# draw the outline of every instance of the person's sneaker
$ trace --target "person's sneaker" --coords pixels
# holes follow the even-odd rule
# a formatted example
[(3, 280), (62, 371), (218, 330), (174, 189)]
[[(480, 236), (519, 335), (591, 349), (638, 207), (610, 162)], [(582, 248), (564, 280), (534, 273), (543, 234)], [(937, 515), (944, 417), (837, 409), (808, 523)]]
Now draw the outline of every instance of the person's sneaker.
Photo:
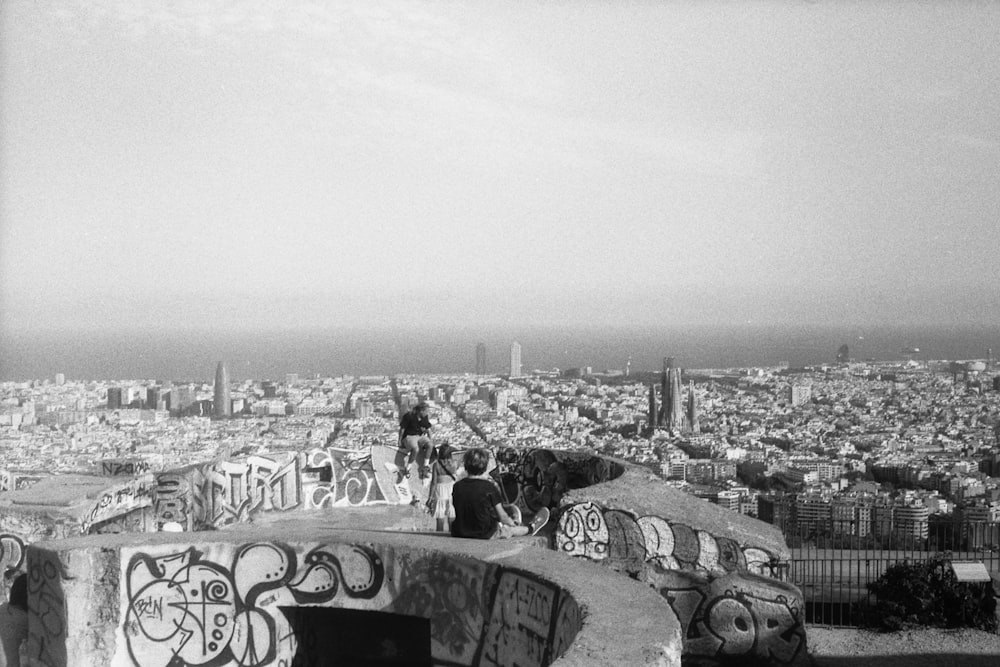
[(529, 525), (530, 529), (530, 535), (536, 535), (547, 523), (550, 517), (549, 509), (542, 507), (531, 521)]

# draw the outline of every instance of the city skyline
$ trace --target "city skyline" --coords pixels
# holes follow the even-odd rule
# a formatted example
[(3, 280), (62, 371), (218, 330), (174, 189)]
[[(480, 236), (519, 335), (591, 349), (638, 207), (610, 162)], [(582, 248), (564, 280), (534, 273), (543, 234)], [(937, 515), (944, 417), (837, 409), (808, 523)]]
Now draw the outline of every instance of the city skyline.
[(1000, 324), (1000, 267), (992, 252), (1000, 243), (1000, 42), (1000, 6), (976, 3), (653, 3), (502, 6), (379, 3), (63, 3), (53, 6), (15, 0), (0, 7), (0, 336), (39, 332), (141, 332), (169, 328), (234, 332), (317, 327), (464, 326), (776, 323)]

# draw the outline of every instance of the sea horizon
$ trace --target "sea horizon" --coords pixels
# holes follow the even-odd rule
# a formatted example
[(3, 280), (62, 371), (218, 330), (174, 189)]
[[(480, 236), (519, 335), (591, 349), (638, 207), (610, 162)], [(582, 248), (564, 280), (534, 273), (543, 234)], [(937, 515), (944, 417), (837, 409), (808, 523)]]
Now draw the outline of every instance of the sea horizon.
[(475, 346), (481, 342), (486, 345), (488, 373), (507, 373), (510, 342), (521, 343), (523, 371), (590, 367), (596, 372), (623, 370), (630, 361), (631, 372), (657, 370), (668, 355), (682, 368), (724, 368), (788, 364), (793, 367), (835, 362), (839, 346), (847, 344), (852, 359), (892, 360), (905, 358), (905, 348), (919, 348), (914, 359), (985, 359), (989, 349), (1000, 350), (1000, 327), (982, 325), (858, 326), (750, 324), (743, 325), (627, 326), (423, 327), (332, 327), (283, 331), (237, 332), (167, 330), (155, 331), (4, 333), (0, 337), (0, 381), (21, 381), (49, 378), (60, 372), (69, 380), (151, 379), (211, 382), (217, 362), (225, 361), (233, 380), (281, 378), (290, 373), (309, 376), (425, 374), (458, 374), (475, 372)]

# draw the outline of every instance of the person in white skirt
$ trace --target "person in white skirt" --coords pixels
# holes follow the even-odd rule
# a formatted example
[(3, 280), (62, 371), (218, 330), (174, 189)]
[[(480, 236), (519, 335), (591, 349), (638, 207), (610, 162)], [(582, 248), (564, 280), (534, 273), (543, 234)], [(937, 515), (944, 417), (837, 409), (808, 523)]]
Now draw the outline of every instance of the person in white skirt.
[(427, 503), (428, 509), (436, 520), (436, 531), (441, 532), (449, 532), (451, 522), (455, 517), (455, 511), (452, 502), (452, 494), (453, 486), (456, 480), (456, 466), (453, 459), (453, 449), (448, 443), (444, 443), (436, 449), (431, 466), (431, 490)]

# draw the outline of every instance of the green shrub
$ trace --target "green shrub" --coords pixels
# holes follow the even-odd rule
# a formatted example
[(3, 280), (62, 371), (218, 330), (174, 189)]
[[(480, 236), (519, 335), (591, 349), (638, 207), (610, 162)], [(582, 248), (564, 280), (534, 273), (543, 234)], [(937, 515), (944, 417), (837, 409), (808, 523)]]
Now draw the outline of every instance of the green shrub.
[(868, 584), (868, 590), (876, 596), (877, 602), (863, 611), (867, 625), (884, 630), (893, 631), (916, 626), (947, 627), (970, 627), (996, 632), (998, 625), (994, 611), (996, 603), (989, 585), (958, 582), (948, 560), (940, 557), (921, 562), (906, 562), (893, 565), (877, 580)]

